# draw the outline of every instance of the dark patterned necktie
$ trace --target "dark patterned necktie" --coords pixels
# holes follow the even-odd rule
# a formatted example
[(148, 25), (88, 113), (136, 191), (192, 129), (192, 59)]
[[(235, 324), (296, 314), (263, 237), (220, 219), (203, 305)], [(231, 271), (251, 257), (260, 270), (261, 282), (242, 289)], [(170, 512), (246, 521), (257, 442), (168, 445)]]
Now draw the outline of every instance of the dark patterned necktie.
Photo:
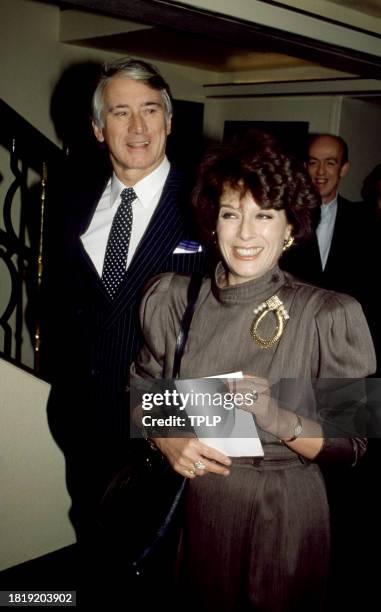
[(102, 273), (102, 281), (110, 297), (113, 299), (125, 274), (129, 244), (131, 235), (133, 216), (132, 203), (137, 197), (133, 188), (125, 188), (121, 193), (121, 202), (114, 217), (107, 243)]

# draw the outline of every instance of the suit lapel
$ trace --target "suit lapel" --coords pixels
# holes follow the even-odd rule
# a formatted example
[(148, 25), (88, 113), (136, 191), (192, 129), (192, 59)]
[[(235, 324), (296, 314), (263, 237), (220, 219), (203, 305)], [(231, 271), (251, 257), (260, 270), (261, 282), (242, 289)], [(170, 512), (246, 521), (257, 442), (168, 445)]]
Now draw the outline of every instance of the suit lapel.
[(108, 300), (108, 296), (101, 279), (92, 261), (83, 245), (80, 236), (84, 234), (90, 223), (100, 199), (110, 177), (100, 180), (94, 188), (81, 193), (78, 199), (78, 207), (79, 213), (76, 217), (75, 234), (75, 241), (74, 248), (77, 254), (77, 258), (79, 265), (83, 268), (86, 275), (90, 275), (90, 279), (95, 289), (99, 291)]
[(282, 268), (299, 278), (312, 283), (319, 284), (322, 271), (320, 255), (316, 232), (314, 232), (309, 239), (309, 240), (286, 251), (282, 257), (281, 264), (281, 268)]
[(316, 279), (321, 275), (322, 271), (322, 267), (319, 246), (317, 236), (315, 231), (312, 236), (308, 246), (307, 260), (312, 280)]
[(337, 210), (333, 234), (332, 235), (331, 245), (324, 272), (327, 277), (331, 273), (335, 273), (335, 267), (337, 264), (337, 259), (342, 249), (342, 242), (346, 239), (345, 232), (345, 225), (346, 217), (345, 202), (338, 194), (337, 203)]

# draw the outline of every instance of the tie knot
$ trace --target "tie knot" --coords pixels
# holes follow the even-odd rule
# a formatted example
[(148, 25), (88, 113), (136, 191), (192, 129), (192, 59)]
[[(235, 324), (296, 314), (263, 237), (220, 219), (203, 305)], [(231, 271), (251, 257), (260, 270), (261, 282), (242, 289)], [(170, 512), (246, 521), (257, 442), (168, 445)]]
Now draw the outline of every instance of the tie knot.
[(121, 199), (123, 203), (129, 204), (133, 202), (137, 197), (135, 192), (133, 188), (129, 187), (122, 190), (121, 195)]

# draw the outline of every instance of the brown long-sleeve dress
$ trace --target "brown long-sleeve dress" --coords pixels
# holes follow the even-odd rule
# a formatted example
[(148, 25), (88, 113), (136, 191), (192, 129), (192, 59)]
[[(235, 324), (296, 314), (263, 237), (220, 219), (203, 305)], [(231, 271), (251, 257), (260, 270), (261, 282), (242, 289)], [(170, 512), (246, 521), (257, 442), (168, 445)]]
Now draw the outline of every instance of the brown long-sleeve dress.
[[(190, 481), (187, 493), (184, 559), (189, 590), (187, 596), (197, 610), (226, 612), (252, 610), (264, 612), (320, 610), (322, 605), (329, 558), (329, 514), (325, 488), (318, 463), (305, 460), (275, 438), (263, 432), (264, 460), (234, 459), (229, 478), (208, 474)], [(206, 279), (201, 288), (181, 366), (181, 378), (195, 378), (240, 371), (268, 379), (271, 385), (283, 378), (362, 378), (374, 372), (376, 366), (373, 345), (360, 305), (352, 297), (320, 289), (298, 281), (276, 267), (259, 279), (238, 285), (221, 288), (215, 280)], [(166, 274), (152, 280), (141, 303), (141, 321), (145, 342), (131, 371), (132, 378), (170, 378), (180, 320), (185, 309), (189, 278), (180, 275)], [(268, 349), (263, 349), (252, 340), (249, 330), (254, 316), (252, 310), (275, 293), (281, 299), (290, 316), (280, 341)], [(366, 449), (363, 439), (343, 438), (326, 440), (317, 460), (354, 462)], [(270, 314), (263, 321), (261, 336), (273, 336), (275, 324)]]

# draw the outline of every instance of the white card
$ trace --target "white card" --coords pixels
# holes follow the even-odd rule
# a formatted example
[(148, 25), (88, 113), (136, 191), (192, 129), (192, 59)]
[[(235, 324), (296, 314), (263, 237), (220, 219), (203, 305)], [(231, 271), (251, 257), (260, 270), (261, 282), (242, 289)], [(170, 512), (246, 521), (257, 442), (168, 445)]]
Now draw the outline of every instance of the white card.
[[(197, 426), (193, 424), (195, 432), (203, 443), (232, 457), (251, 456), (263, 456), (264, 452), (257, 430), (253, 416), (250, 412), (235, 407), (229, 410), (222, 431), (219, 427), (219, 435), (226, 432), (226, 437), (205, 437), (206, 429), (207, 426)], [(174, 380), (179, 393), (187, 393), (194, 392), (195, 380), (180, 380)], [(215, 375), (205, 378), (217, 378), (221, 379), (236, 378), (243, 378), (242, 372), (231, 373)], [(197, 393), (203, 393), (202, 379), (197, 379)], [(195, 406), (191, 406), (189, 414), (195, 415)], [(210, 392), (210, 385), (205, 385), (204, 392)], [(196, 412), (201, 413), (200, 409), (196, 406)]]

